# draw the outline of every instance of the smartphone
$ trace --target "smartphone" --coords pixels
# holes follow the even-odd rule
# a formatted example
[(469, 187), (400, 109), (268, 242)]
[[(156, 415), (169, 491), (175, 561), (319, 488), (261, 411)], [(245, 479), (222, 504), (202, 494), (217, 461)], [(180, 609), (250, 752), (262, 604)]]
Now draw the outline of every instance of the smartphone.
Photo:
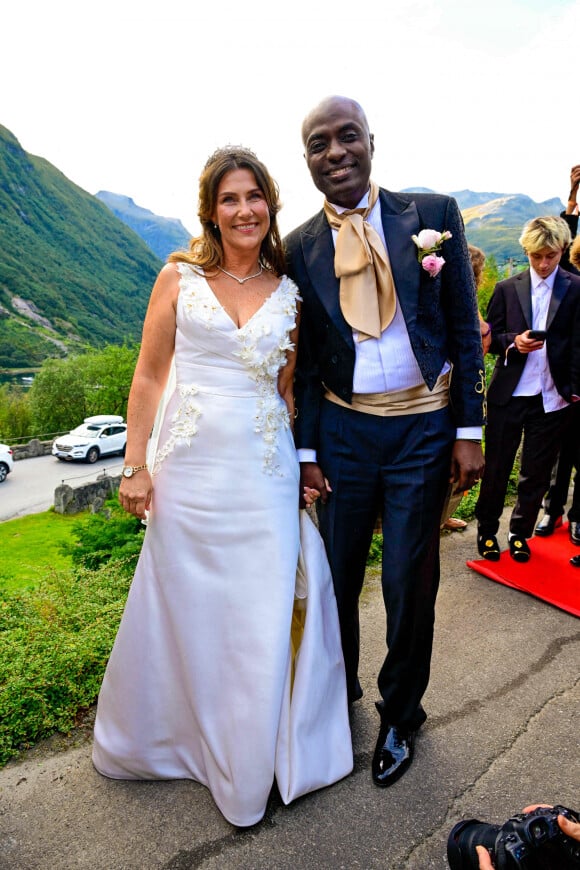
[(535, 340), (541, 341), (545, 341), (547, 334), (545, 330), (535, 330), (531, 329), (533, 330), (529, 330), (528, 337)]

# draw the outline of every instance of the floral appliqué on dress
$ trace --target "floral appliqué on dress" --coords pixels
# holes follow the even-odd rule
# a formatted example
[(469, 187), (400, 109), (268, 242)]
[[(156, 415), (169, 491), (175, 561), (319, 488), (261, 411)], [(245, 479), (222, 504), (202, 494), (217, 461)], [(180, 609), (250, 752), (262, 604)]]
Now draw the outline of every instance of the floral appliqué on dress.
[(170, 429), (170, 436), (161, 449), (156, 452), (153, 476), (157, 473), (163, 460), (170, 454), (179, 442), (184, 443), (191, 447), (191, 438), (198, 432), (197, 421), (201, 413), (200, 407), (192, 398), (199, 392), (194, 385), (178, 384), (176, 388), (181, 398), (178, 408), (172, 417), (172, 425)]
[[(288, 279), (283, 278), (280, 285), (263, 305), (266, 317), (252, 317), (237, 333), (242, 347), (237, 354), (247, 367), (250, 376), (257, 385), (258, 391), (257, 406), (255, 416), (255, 431), (263, 437), (265, 445), (263, 469), (268, 474), (283, 474), (275, 460), (278, 435), (281, 428), (290, 429), (290, 423), (287, 407), (279, 395), (277, 384), (278, 373), (285, 363), (287, 351), (294, 349), (294, 345), (290, 340), (290, 332), (294, 328), (296, 317), (297, 289)], [(283, 316), (286, 322), (286, 328), (277, 347), (264, 354), (259, 350), (259, 339), (271, 332), (270, 317)]]
[[(284, 276), (276, 289), (244, 326), (239, 329), (234, 328), (233, 338), (240, 347), (232, 352), (243, 364), (250, 378), (256, 385), (255, 432), (263, 437), (264, 445), (263, 471), (268, 474), (283, 474), (276, 458), (278, 435), (281, 430), (291, 428), (288, 411), (278, 392), (278, 373), (286, 362), (286, 353), (295, 347), (289, 338), (296, 321), (298, 292), (293, 282)], [(180, 263), (179, 270), (181, 274), (180, 290), (184, 314), (201, 322), (209, 330), (220, 330), (216, 318), (219, 313), (225, 313), (203, 275), (192, 267)], [(191, 440), (198, 430), (197, 422), (203, 410), (194, 397), (205, 392), (195, 384), (178, 383), (176, 388), (181, 400), (171, 419), (170, 437), (158, 451), (155, 460), (153, 474), (157, 473), (163, 460), (172, 452), (178, 443), (191, 445)], [(278, 344), (265, 351), (266, 341), (260, 347), (260, 339), (271, 335), (273, 322), (282, 319), (283, 326)]]

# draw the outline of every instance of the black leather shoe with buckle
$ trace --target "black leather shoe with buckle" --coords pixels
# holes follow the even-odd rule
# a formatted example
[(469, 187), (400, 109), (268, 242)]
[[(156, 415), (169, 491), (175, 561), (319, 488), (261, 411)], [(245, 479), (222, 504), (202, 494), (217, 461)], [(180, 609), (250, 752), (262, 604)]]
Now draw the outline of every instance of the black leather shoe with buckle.
[(580, 522), (569, 521), (569, 534), (570, 540), (575, 546), (580, 546)]
[(415, 733), (403, 731), (382, 721), (372, 763), (372, 779), (376, 786), (383, 787), (388, 787), (397, 781), (411, 765), (414, 754), (414, 741)]
[(508, 540), (510, 555), (515, 561), (522, 563), (529, 561), (531, 553), (525, 537), (515, 534), (510, 534)]
[(547, 537), (552, 535), (556, 529), (562, 525), (562, 516), (552, 516), (548, 514), (545, 514), (541, 521), (537, 524), (535, 531), (535, 535), (542, 537)]
[(499, 561), (501, 553), (498, 541), (495, 535), (478, 535), (477, 544), (479, 554), (485, 559), (492, 561)]

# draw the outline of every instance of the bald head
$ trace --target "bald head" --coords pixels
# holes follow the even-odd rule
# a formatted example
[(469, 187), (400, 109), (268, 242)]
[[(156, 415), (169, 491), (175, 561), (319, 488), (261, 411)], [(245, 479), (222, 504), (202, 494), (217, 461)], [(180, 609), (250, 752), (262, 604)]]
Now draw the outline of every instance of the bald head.
[(314, 109), (313, 108), (305, 118), (302, 125), (302, 139), (305, 146), (306, 144), (309, 132), (316, 123), (320, 121), (326, 122), (335, 116), (344, 113), (345, 111), (353, 116), (357, 116), (360, 123), (370, 137), (370, 131), (367, 119), (365, 113), (360, 104), (351, 98), (335, 95), (324, 98)]

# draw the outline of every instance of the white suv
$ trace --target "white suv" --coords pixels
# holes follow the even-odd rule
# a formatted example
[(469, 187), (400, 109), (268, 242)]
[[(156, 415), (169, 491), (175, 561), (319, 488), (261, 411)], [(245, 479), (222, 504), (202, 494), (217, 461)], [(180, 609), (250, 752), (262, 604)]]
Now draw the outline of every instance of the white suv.
[(56, 438), (52, 446), (52, 454), (60, 460), (83, 460), (90, 463), (96, 462), (101, 456), (113, 454), (124, 455), (126, 444), (126, 425), (123, 421), (123, 417), (115, 415), (97, 415), (85, 418), (83, 424), (75, 428), (69, 434)]
[(12, 450), (8, 445), (0, 444), (0, 482), (4, 481), (13, 468), (13, 454)]

